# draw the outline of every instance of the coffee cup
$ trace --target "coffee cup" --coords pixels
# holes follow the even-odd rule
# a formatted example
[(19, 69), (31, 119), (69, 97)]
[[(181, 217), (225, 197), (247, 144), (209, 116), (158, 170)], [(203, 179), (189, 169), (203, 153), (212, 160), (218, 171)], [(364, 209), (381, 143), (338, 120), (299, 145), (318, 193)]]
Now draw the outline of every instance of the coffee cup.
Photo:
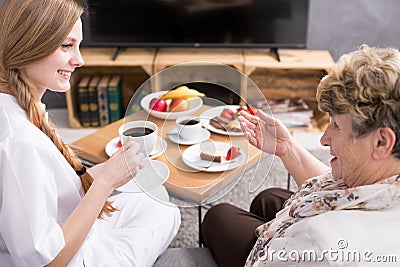
[(191, 116), (184, 116), (176, 119), (176, 125), (178, 132), (178, 134), (181, 138), (189, 140), (193, 140), (199, 137), (201, 133), (202, 127), (201, 121), (199, 117)]
[(145, 156), (149, 156), (153, 150), (155, 146), (157, 141), (158, 131), (158, 127), (155, 123), (148, 121), (130, 121), (132, 122), (127, 122), (120, 126), (118, 130), (119, 138), (123, 145), (129, 137), (135, 142), (137, 142), (140, 146), (139, 152), (143, 153)]

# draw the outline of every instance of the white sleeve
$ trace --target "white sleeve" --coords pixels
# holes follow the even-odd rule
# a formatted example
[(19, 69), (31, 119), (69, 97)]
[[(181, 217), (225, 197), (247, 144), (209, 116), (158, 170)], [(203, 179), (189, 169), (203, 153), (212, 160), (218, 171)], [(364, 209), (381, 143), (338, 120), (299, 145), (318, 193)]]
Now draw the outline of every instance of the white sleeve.
[(55, 258), (55, 257), (65, 245), (63, 234), (61, 227), (57, 222), (57, 217), (58, 207), (57, 188), (54, 180), (55, 168), (51, 166), (49, 156), (46, 149), (39, 149), (29, 144), (25, 146), (20, 146), (13, 148), (0, 150), (0, 186), (1, 194), (0, 223), (1, 235), (11, 255), (16, 266), (42, 266), (47, 264)]

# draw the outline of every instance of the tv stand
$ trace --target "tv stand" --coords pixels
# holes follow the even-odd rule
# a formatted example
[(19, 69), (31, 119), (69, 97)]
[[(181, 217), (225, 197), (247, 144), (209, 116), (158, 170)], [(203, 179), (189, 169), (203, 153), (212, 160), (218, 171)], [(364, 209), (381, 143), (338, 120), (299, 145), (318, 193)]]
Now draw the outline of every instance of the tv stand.
[(272, 48), (270, 48), (270, 52), (277, 61), (280, 62), (280, 57), (278, 52), (278, 48), (274, 47)]
[[(261, 49), (225, 49), (203, 48), (156, 48), (99, 47), (95, 48), (82, 48), (81, 52), (85, 62), (84, 66), (76, 70), (71, 78), (71, 89), (66, 94), (68, 113), (71, 127), (77, 128), (82, 127), (79, 118), (79, 108), (78, 85), (81, 78), (86, 75), (120, 75), (122, 79), (121, 93), (123, 110), (127, 107), (132, 96), (139, 87), (153, 75), (169, 67), (188, 62), (200, 61), (205, 62), (212, 62), (229, 66), (236, 69), (251, 79), (266, 97), (273, 98), (300, 97), (307, 99), (315, 99), (315, 90), (319, 81), (332, 66), (334, 62), (329, 52), (325, 50), (297, 50), (279, 49), (279, 54), (274, 52), (278, 49)], [(240, 89), (240, 95), (245, 99), (249, 97), (250, 85), (243, 83)], [(159, 87), (156, 79), (154, 79), (154, 91), (165, 89)], [(227, 77), (221, 76), (222, 81), (226, 81)]]

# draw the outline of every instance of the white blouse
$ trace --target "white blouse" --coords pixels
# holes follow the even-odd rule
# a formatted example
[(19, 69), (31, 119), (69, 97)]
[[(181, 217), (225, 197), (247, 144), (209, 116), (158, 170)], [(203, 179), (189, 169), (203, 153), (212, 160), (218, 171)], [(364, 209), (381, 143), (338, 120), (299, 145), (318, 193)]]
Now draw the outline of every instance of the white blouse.
[[(80, 179), (72, 168), (50, 139), (29, 121), (25, 112), (12, 96), (0, 93), (0, 217), (0, 266), (42, 266), (48, 264), (58, 254), (65, 244), (61, 226), (82, 198), (83, 194)], [(169, 244), (177, 232), (180, 222), (179, 210), (175, 206), (162, 204), (141, 193), (142, 194), (121, 194), (113, 199), (116, 207), (124, 207), (125, 211), (117, 212), (109, 219), (96, 222), (87, 238), (75, 257), (69, 266), (107, 266), (107, 262), (118, 262), (119, 266), (132, 266), (140, 261), (134, 252), (140, 249), (145, 250), (141, 256), (147, 258), (143, 265), (151, 265), (157, 257)], [(127, 220), (137, 229), (132, 232), (126, 229), (128, 224), (121, 224), (121, 220)], [(139, 214), (146, 219), (140, 224), (133, 214)], [(154, 221), (162, 221), (163, 225), (155, 225)], [(142, 238), (146, 245), (140, 244)], [(160, 233), (153, 231), (158, 228)], [(137, 207), (139, 202), (144, 204)]]

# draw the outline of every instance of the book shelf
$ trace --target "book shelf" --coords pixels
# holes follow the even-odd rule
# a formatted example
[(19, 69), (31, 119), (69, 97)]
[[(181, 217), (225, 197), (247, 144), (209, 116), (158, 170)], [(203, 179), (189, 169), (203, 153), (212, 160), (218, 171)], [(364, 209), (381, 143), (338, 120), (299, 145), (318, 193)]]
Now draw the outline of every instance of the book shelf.
[[(171, 66), (193, 61), (212, 62), (227, 65), (236, 69), (250, 78), (266, 97), (272, 98), (289, 97), (302, 97), (310, 101), (311, 106), (316, 109), (315, 103), (311, 103), (315, 99), (316, 87), (319, 81), (334, 63), (332, 58), (328, 51), (322, 50), (279, 50), (280, 62), (266, 50), (236, 49), (186, 48), (164, 48), (160, 49), (130, 48), (121, 51), (117, 58), (112, 60), (118, 48), (84, 48), (80, 51), (85, 62), (84, 66), (76, 70), (71, 78), (71, 89), (66, 95), (70, 126), (76, 128), (82, 127), (80, 123), (79, 116), (77, 85), (81, 77), (85, 75), (122, 75), (122, 105), (125, 110), (132, 96), (140, 85), (153, 75)], [(248, 84), (244, 80), (241, 85), (240, 96), (246, 100)], [(155, 91), (162, 90), (155, 79), (151, 88)]]
[(121, 91), (122, 101), (122, 107), (124, 111), (127, 107), (130, 100), (138, 87), (153, 74), (153, 61), (155, 53), (155, 49), (134, 48), (129, 48), (121, 52), (114, 61), (113, 57), (117, 51), (117, 48), (82, 48), (81, 53), (85, 63), (83, 67), (76, 69), (71, 78), (71, 89), (66, 94), (66, 100), (70, 127), (74, 128), (78, 128), (82, 127), (80, 120), (79, 107), (78, 84), (81, 78), (86, 75), (120, 75), (122, 79)]

